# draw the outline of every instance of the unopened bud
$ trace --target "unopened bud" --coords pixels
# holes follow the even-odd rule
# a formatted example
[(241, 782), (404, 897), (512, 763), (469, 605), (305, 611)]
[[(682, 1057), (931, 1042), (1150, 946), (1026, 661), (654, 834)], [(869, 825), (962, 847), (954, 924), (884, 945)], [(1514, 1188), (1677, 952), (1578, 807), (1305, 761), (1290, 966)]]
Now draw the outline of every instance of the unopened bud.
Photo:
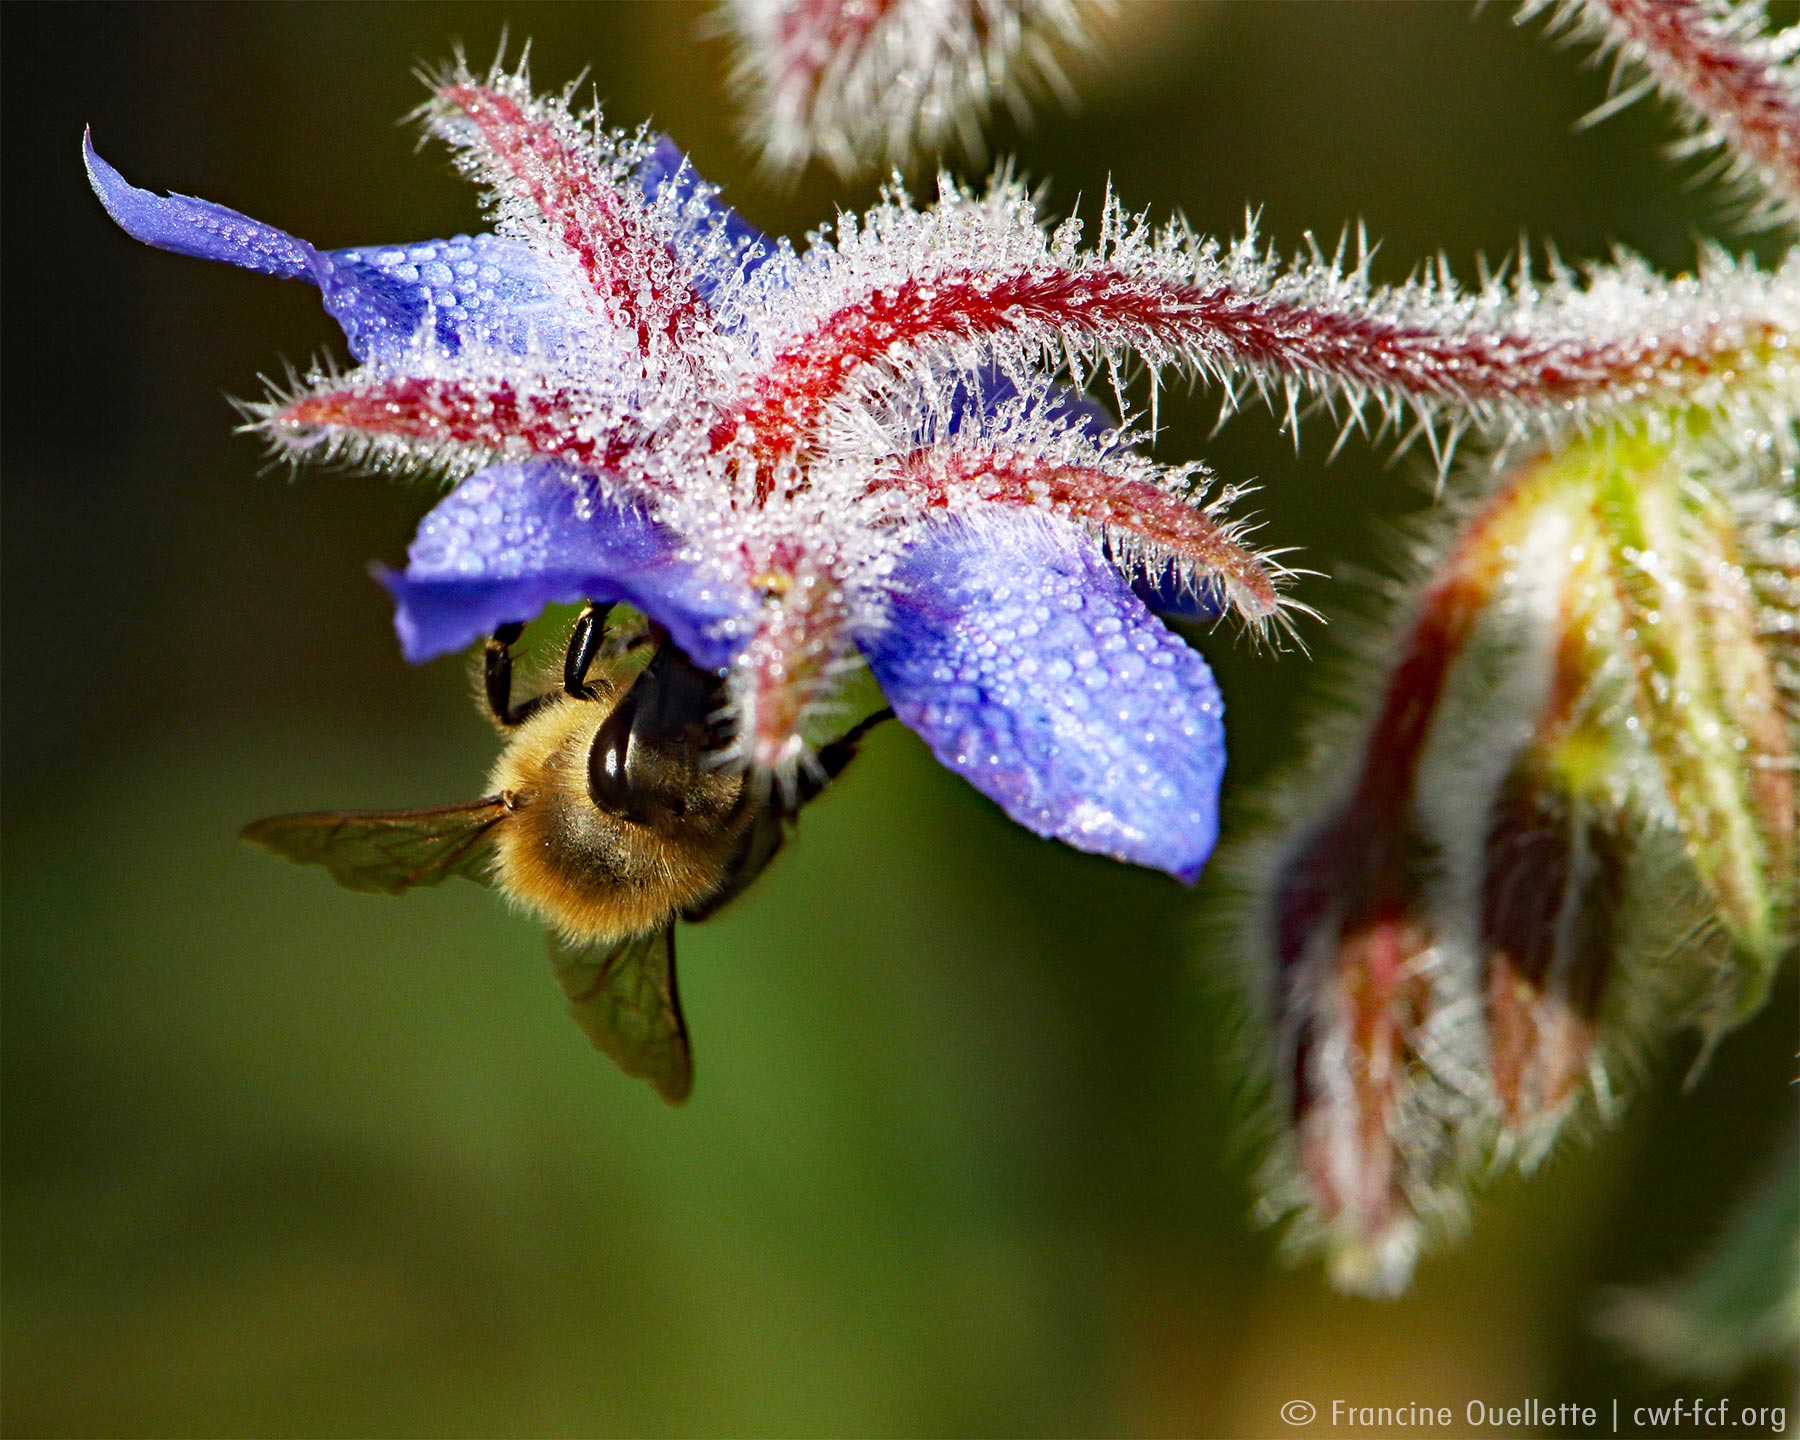
[(1700, 1012), (1715, 1031), (1755, 1010), (1791, 940), (1796, 900), (1795, 738), (1778, 647), (1796, 634), (1737, 513), (1674, 442), (1616, 431), (1596, 434), (1514, 470), (1463, 525), (1415, 601), (1360, 745), (1319, 772), (1327, 803), (1301, 818), (1264, 878), (1264, 942), (1276, 965), (1277, 1034), (1290, 1097), (1289, 1188), (1341, 1285), (1384, 1293), (1401, 1287), (1428, 1232), (1458, 1218), (1468, 1181), (1501, 1154), (1532, 1165), (1587, 1095), (1605, 1103), (1618, 1055), (1646, 1035)]
[(1474, 923), (1469, 914), (1492, 838), (1490, 802), (1512, 762), (1532, 741), (1556, 671), (1563, 581), (1580, 557), (1591, 552), (1584, 504), (1548, 462), (1521, 470), (1467, 525), (1421, 595), (1360, 751), (1348, 794), (1306, 829), (1273, 868), (1267, 923), (1280, 974), (1278, 1003), (1284, 1067), (1291, 1080), (1292, 1155), (1310, 1225), (1329, 1254), (1335, 1279), (1348, 1289), (1390, 1293), (1405, 1284), (1428, 1225), (1458, 1216), (1473, 1135), (1493, 1130)]
[(1382, 1292), (1395, 1290), (1408, 1278), (1420, 1242), (1412, 1196), (1436, 1186), (1444, 1140), (1420, 1094), (1428, 1026), (1435, 1007), (1430, 962), (1434, 947), (1422, 901), (1423, 859), (1403, 832), (1386, 832), (1352, 809), (1291, 858), (1279, 879), (1284, 1026), (1297, 1162), (1312, 1218), (1322, 1229), (1337, 1281), (1348, 1289)]

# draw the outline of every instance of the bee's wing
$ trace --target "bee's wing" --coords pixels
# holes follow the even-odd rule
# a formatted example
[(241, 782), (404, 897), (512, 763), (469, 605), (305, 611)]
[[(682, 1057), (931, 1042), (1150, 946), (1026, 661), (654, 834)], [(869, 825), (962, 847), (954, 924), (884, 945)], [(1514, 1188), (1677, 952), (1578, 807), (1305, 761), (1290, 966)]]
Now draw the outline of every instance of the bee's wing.
[(617, 942), (583, 945), (550, 935), (551, 959), (556, 978), (571, 1003), (571, 1014), (590, 1040), (626, 1073), (649, 1081), (668, 1103), (680, 1104), (690, 1093), (693, 1073), (692, 1055), (676, 987), (673, 925)]
[(455, 874), (487, 884), (486, 863), (494, 825), (510, 811), (504, 797), (494, 796), (455, 805), (389, 812), (321, 812), (274, 817), (253, 823), (241, 832), (241, 838), (299, 863), (323, 864), (338, 883), (352, 890), (398, 894), (414, 886), (435, 884)]

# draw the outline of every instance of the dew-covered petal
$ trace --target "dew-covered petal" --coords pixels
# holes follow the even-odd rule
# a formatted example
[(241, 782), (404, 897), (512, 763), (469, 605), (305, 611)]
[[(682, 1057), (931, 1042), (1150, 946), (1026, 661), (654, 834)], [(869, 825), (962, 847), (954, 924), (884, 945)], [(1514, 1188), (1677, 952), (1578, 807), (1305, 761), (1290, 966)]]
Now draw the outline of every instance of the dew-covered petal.
[(620, 601), (634, 605), (659, 624), (695, 663), (711, 669), (726, 666), (742, 644), (733, 622), (751, 603), (746, 593), (715, 580), (680, 556), (680, 541), (636, 504), (610, 495), (599, 477), (545, 461), (494, 464), (462, 482), (422, 520), (404, 570), (378, 573), (397, 603), (396, 625), (406, 657), (416, 663), (462, 648), (509, 622), (529, 622), (549, 604)]
[(310, 277), (320, 288), (327, 309), (343, 328), (353, 354), (362, 361), (396, 359), (406, 352), (429, 318), (437, 347), (452, 355), (471, 344), (521, 355), (534, 350), (554, 356), (567, 344), (566, 308), (544, 282), (534, 254), (525, 244), (486, 233), (410, 243), (314, 252)]
[(179, 195), (161, 196), (131, 185), (94, 150), (90, 133), (84, 134), (83, 152), (90, 184), (111, 217), (130, 235), (148, 245), (182, 254), (221, 261), (260, 273), (286, 278), (307, 276), (314, 251), (307, 243), (280, 230), (212, 202)]
[[(982, 418), (994, 415), (1004, 406), (1018, 402), (1022, 395), (1016, 383), (1000, 366), (990, 361), (965, 375), (956, 386), (950, 398), (950, 429), (955, 432), (972, 425), (978, 426)], [(1118, 421), (1105, 405), (1074, 386), (1057, 382), (1035, 392), (1034, 413), (1044, 421), (1069, 426), (1095, 439), (1118, 426)]]
[(968, 780), (1026, 828), (1082, 849), (1165, 871), (1191, 884), (1216, 841), (1224, 746), (1221, 699), (1206, 663), (1150, 614), (1104, 558), (1095, 540), (1071, 525), (1033, 514), (933, 521), (899, 564), (887, 627), (861, 644), (898, 717), (923, 737), (941, 762)]
[(438, 347), (453, 354), (470, 342), (521, 354), (534, 347), (553, 353), (565, 342), (563, 308), (542, 279), (536, 259), (524, 244), (490, 235), (323, 251), (277, 228), (212, 202), (179, 195), (164, 196), (133, 186), (96, 153), (88, 137), (83, 147), (91, 185), (110, 215), (129, 235), (151, 246), (283, 278), (308, 279), (320, 289), (327, 311), (339, 322), (358, 360), (394, 360), (403, 355), (429, 317)]
[[(667, 136), (658, 136), (637, 168), (636, 177), (646, 201), (653, 204), (670, 197), (683, 208), (675, 237), (676, 249), (693, 268), (695, 289), (710, 302), (718, 286), (732, 273), (749, 274), (762, 267), (773, 254), (773, 247), (763, 234), (719, 198), (715, 189), (700, 177), (675, 142)], [(708, 249), (715, 236), (725, 243), (716, 254)]]

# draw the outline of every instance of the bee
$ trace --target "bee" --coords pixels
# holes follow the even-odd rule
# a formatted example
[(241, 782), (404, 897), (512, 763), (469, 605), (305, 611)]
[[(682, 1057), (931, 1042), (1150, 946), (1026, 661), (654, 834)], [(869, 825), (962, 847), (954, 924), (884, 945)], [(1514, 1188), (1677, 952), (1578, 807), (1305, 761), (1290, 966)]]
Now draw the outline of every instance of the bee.
[(486, 707), (509, 738), (481, 799), (437, 807), (383, 812), (319, 811), (260, 820), (241, 832), (244, 839), (297, 862), (321, 864), (349, 890), (397, 894), (459, 875), (489, 885), (547, 923), (553, 971), (580, 1029), (626, 1073), (649, 1081), (670, 1104), (683, 1102), (691, 1090), (694, 1061), (676, 986), (674, 924), (705, 919), (748, 887), (780, 849), (800, 810), (843, 770), (870, 728), (893, 715), (881, 710), (817, 752), (814, 764), (782, 790), (724, 762), (722, 679), (695, 666), (656, 629), (607, 628), (608, 607), (589, 605), (578, 616), (567, 648), (560, 685), (515, 705), (512, 649), (524, 626), (504, 625), (485, 644), (482, 678)]

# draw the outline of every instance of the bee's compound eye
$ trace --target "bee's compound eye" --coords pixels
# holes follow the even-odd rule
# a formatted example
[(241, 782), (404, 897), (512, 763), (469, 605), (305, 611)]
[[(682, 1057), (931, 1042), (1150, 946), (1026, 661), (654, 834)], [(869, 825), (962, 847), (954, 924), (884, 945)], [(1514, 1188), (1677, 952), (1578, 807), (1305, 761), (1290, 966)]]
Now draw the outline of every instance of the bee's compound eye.
[(588, 764), (588, 790), (595, 804), (603, 809), (628, 819), (641, 820), (628, 769), (632, 744), (632, 730), (638, 707), (638, 690), (635, 686), (621, 700), (598, 730), (590, 748)]
[(732, 787), (713, 774), (718, 738), (711, 717), (718, 704), (719, 678), (696, 669), (673, 647), (666, 644), (598, 727), (588, 753), (588, 794), (598, 809), (626, 821), (653, 828), (667, 838), (691, 823), (696, 811), (730, 810)]

